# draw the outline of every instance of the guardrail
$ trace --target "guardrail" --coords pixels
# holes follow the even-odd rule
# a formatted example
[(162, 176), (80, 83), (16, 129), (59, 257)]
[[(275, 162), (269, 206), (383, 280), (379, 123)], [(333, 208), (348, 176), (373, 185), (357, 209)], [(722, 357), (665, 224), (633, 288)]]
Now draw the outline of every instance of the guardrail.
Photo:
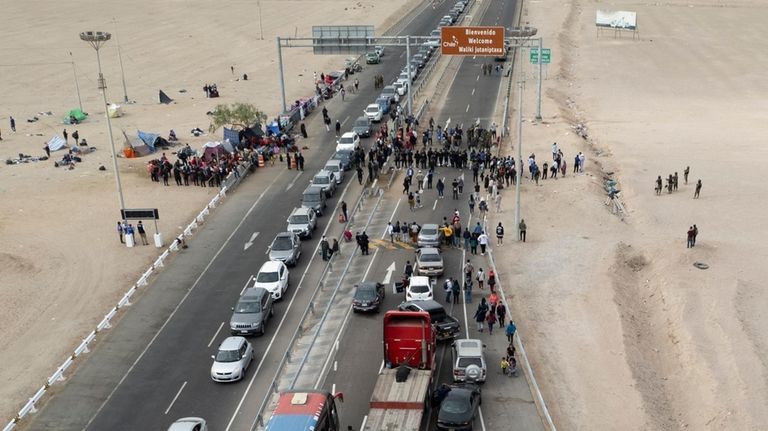
[(131, 305), (131, 300), (140, 287), (148, 286), (150, 277), (157, 271), (164, 266), (164, 262), (172, 253), (186, 247), (185, 239), (192, 236), (194, 232), (216, 206), (221, 203), (227, 192), (238, 185), (251, 168), (251, 161), (236, 166), (237, 173), (231, 172), (223, 182), (220, 190), (183, 231), (126, 292), (118, 302), (109, 310), (98, 324), (95, 329), (90, 332), (56, 370), (34, 394), (18, 412), (14, 418), (4, 426), (3, 431), (12, 431), (20, 421), (28, 415), (37, 411), (36, 407), (38, 403), (48, 390), (54, 384), (65, 380), (65, 373), (73, 364), (76, 359), (89, 352), (88, 346), (96, 340), (97, 334), (111, 327), (111, 323), (120, 310)]
[[(250, 429), (252, 431), (256, 430), (257, 425), (264, 426), (263, 419), (264, 410), (270, 398), (278, 392), (277, 383), (281, 370), (290, 359), (290, 347), (284, 353), (276, 369), (275, 375), (266, 391), (267, 393), (260, 405)], [(323, 285), (323, 280), (330, 267), (331, 261), (329, 260), (326, 264), (307, 306), (302, 315), (306, 315), (310, 313), (314, 302)], [(356, 214), (361, 208), (363, 200), (374, 186), (376, 182), (375, 181), (370, 189), (366, 189), (361, 193), (352, 210), (349, 218), (345, 224), (345, 230), (353, 221)], [(291, 346), (295, 345), (298, 338), (303, 328), (301, 324), (299, 324), (293, 334), (288, 345)], [(341, 242), (343, 235), (343, 231), (337, 239)]]

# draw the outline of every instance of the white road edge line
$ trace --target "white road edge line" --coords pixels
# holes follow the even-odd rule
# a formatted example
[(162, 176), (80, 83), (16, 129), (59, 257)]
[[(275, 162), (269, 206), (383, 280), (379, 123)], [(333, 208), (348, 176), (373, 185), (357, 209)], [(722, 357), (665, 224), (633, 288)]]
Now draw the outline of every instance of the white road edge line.
[(125, 380), (162, 332), (195, 288), (222, 251), (229, 243), (235, 234), (240, 228), (258, 204), (278, 179), (282, 176), (282, 171), (260, 195), (242, 218), (238, 225), (234, 228), (229, 236), (211, 259), (190, 288), (146, 346), (138, 357), (134, 361), (115, 387), (105, 399), (83, 429), (87, 429)]
[(222, 328), (225, 322), (223, 320), (207, 345), (208, 348), (211, 348), (210, 347), (215, 340)]
[(174, 404), (187, 384), (187, 381), (184, 381), (180, 388), (163, 414), (167, 415)]
[[(306, 268), (297, 286), (293, 291), (293, 295), (273, 336), (262, 358), (233, 414), (225, 430), (229, 431), (244, 402), (263, 363), (275, 339), (281, 328), (296, 297), (297, 292), (301, 287), (305, 277), (311, 266), (313, 260), (317, 257), (320, 245), (319, 241)], [(349, 187), (353, 181), (350, 181), (344, 189), (334, 209), (335, 214)], [(323, 232), (323, 236), (325, 236), (331, 224), (330, 220)], [(271, 397), (271, 393), (265, 395)], [(330, 264), (330, 261), (325, 264)]]
[(473, 88), (472, 93), (473, 96), (475, 94), (475, 90), (477, 89)]
[(468, 112), (470, 107), (470, 104), (468, 104), (466, 108), (465, 112)]

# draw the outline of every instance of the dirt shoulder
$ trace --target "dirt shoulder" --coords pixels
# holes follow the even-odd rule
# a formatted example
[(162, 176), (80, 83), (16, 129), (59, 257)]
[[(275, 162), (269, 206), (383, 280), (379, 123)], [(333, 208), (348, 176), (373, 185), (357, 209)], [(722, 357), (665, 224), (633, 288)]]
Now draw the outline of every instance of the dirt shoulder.
[[(753, 54), (766, 48), (766, 39), (759, 37), (768, 6), (756, 1), (633, 4), (622, 7), (637, 13), (641, 31), (638, 40), (626, 34), (616, 39), (610, 31), (597, 37), (594, 21), (596, 9), (620, 7), (576, 0), (567, 4), (529, 3), (522, 18), (539, 29), (553, 53), (544, 87), (543, 124), (523, 123), (523, 157), (535, 152), (538, 160), (551, 159), (550, 146), (556, 140), (570, 168), (566, 178), (541, 181), (538, 187), (525, 180), (522, 211), (528, 227), (528, 243), (507, 245), (495, 253), (505, 256), (513, 308), (546, 399), (560, 429), (759, 429), (768, 422), (766, 365), (767, 321), (758, 304), (768, 303), (768, 295), (758, 287), (765, 276), (765, 204), (760, 198), (768, 189), (758, 178), (759, 164), (768, 154), (759, 137), (765, 136), (766, 123), (758, 119), (768, 83), (761, 75), (768, 61)], [(611, 214), (604, 202), (603, 176), (611, 172), (617, 180), (627, 212), (622, 219)], [(679, 190), (656, 196), (653, 190), (656, 177), (679, 172)], [(535, 86), (529, 78), (525, 94), (524, 118), (532, 120), (535, 104)], [(580, 151), (586, 154), (586, 174), (572, 176), (573, 156)], [(686, 230), (695, 223), (700, 228), (695, 248), (686, 249)], [(496, 218), (512, 226), (514, 204), (507, 199), (506, 211)], [(573, 133), (573, 124), (587, 125), (586, 140)], [(692, 199), (696, 180), (704, 182), (700, 199)], [(726, 39), (714, 28), (739, 28)], [(688, 185), (682, 180), (685, 166), (691, 167)], [(708, 270), (695, 269), (693, 262), (707, 262)], [(534, 71), (524, 59), (528, 78)]]

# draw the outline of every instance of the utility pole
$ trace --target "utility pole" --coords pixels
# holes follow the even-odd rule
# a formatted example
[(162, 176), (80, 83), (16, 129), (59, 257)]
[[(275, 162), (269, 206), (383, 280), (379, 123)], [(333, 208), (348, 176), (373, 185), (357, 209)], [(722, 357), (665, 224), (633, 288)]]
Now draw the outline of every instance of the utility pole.
[[(77, 81), (77, 76), (74, 59), (73, 61), (71, 61), (71, 62), (76, 90), (80, 111), (83, 111), (81, 98), (78, 80)], [(69, 53), (72, 59), (72, 55), (71, 50)]]
[(127, 94), (127, 90), (124, 71), (121, 53), (121, 49), (119, 41), (116, 30), (117, 24), (115, 19), (113, 17), (113, 22), (115, 26), (115, 36), (117, 44), (118, 57), (121, 70), (121, 74), (122, 84), (124, 92), (124, 103), (128, 103), (129, 100)]

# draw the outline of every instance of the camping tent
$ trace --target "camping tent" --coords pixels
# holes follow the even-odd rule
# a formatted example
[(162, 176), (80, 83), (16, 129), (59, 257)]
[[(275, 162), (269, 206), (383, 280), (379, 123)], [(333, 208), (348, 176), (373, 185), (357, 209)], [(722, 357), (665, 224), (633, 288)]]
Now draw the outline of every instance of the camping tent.
[(143, 132), (137, 129), (137, 137), (141, 140), (149, 147), (154, 151), (155, 149), (156, 141), (160, 138), (159, 134), (152, 133), (148, 132)]
[(203, 160), (209, 163), (214, 156), (218, 158), (224, 155), (234, 152), (234, 149), (232, 145), (229, 140), (225, 140), (221, 142), (209, 142), (203, 145)]
[(114, 118), (121, 117), (123, 114), (122, 106), (120, 105), (114, 104), (110, 104), (108, 107), (108, 111), (110, 118)]
[(159, 90), (159, 102), (163, 104), (169, 104), (174, 101), (165, 93), (161, 90)]
[(66, 146), (66, 141), (61, 137), (57, 135), (50, 138), (52, 139), (47, 142), (48, 147), (51, 152), (59, 150)]
[(126, 158), (130, 158), (139, 157), (145, 156), (154, 152), (154, 147), (149, 146), (141, 139), (137, 136), (133, 135), (129, 136), (123, 131), (123, 136), (125, 137), (124, 148), (123, 152)]
[(88, 114), (84, 113), (81, 109), (77, 108), (73, 108), (75, 109), (70, 110), (65, 119), (65, 123), (69, 124), (72, 117), (74, 117), (77, 122), (81, 122), (85, 120), (86, 119)]
[(236, 143), (234, 144), (240, 143), (240, 131), (234, 129), (230, 129), (225, 127), (223, 129), (223, 138), (224, 140), (228, 140), (232, 143)]

